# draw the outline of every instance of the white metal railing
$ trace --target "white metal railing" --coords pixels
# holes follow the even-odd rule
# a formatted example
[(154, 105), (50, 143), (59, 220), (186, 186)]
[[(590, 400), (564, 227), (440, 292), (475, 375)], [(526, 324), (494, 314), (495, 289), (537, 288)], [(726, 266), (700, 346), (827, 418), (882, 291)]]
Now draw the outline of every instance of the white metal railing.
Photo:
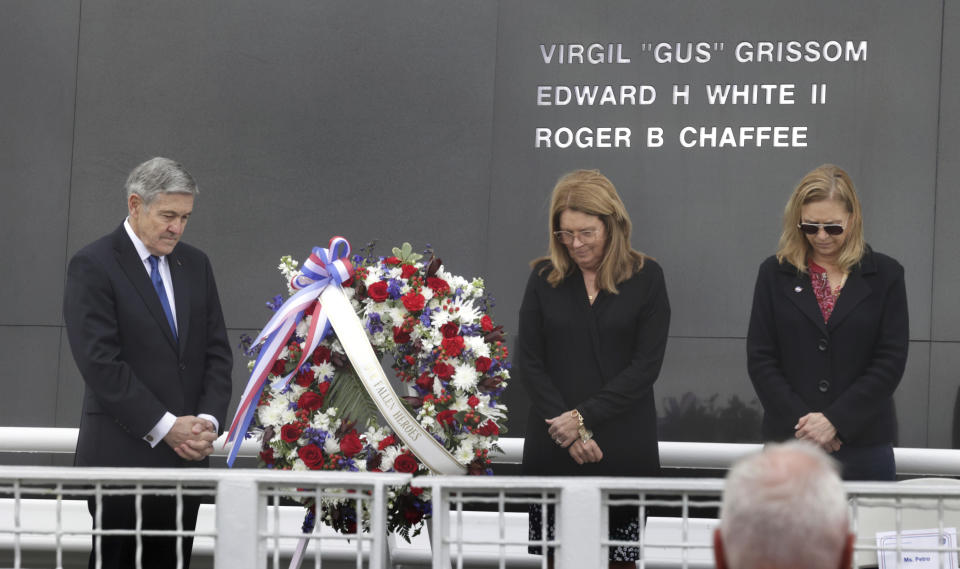
[[(55, 553), (57, 567), (63, 567), (64, 541), (74, 537), (84, 539), (88, 552), (92, 539), (109, 535), (129, 535), (138, 540), (150, 535), (166, 535), (179, 538), (190, 537), (212, 541), (216, 569), (263, 569), (271, 558), (276, 569), (280, 567), (280, 541), (295, 542), (306, 536), (301, 532), (302, 507), (281, 505), (281, 500), (305, 496), (352, 501), (357, 511), (369, 511), (369, 532), (362, 532), (361, 523), (353, 534), (337, 534), (316, 528), (307, 538), (307, 557), (319, 560), (324, 551), (347, 551), (357, 567), (388, 567), (386, 520), (387, 502), (390, 488), (409, 483), (411, 475), (388, 473), (304, 472), (258, 470), (25, 467), (0, 467), (0, 498), (10, 507), (0, 509), (0, 551), (12, 551), (12, 567), (21, 568), (25, 551), (32, 548), (28, 538), (46, 538)], [(149, 496), (160, 494), (177, 496), (206, 495), (216, 503), (215, 517), (209, 527), (193, 531), (107, 530), (96, 527), (77, 527), (67, 523), (64, 514), (67, 506), (92, 497), (99, 503), (105, 495)], [(46, 520), (30, 520), (23, 508), (25, 500), (40, 497), (53, 505), (54, 524)], [(294, 509), (300, 514), (292, 524), (281, 524), (281, 509)]]
[[(740, 457), (759, 450), (760, 444), (673, 442), (660, 441), (659, 445), (661, 463), (665, 468), (726, 469)], [(0, 427), (0, 452), (25, 453), (74, 453), (78, 428)], [(894, 448), (898, 475), (960, 476), (960, 449)], [(505, 453), (491, 457), (495, 463), (508, 464), (520, 464), (524, 442), (522, 438), (501, 438), (499, 443)], [(258, 442), (253, 440), (243, 440), (240, 456), (255, 457), (259, 451)], [(225, 456), (227, 450), (223, 448), (224, 436), (215, 443), (215, 456)]]
[[(370, 533), (343, 535), (319, 528), (312, 535), (304, 567), (434, 567), (546, 567), (546, 557), (527, 553), (529, 545), (553, 550), (558, 569), (603, 566), (610, 546), (635, 547), (641, 553), (639, 568), (677, 567), (704, 568), (713, 567), (711, 539), (723, 484), (721, 479), (673, 479), (437, 476), (417, 477), (412, 483), (430, 490), (434, 515), (429, 533), (409, 546), (390, 541), (384, 530), (389, 488), (411, 481), (406, 474), (272, 471), (256, 469), (109, 469), (38, 467), (4, 467), (0, 469), (0, 552), (13, 551), (9, 566), (24, 567), (22, 554), (37, 547), (30, 539), (45, 539), (56, 560), (43, 566), (67, 567), (62, 554), (78, 539), (89, 552), (90, 537), (112, 533), (91, 527), (83, 498), (119, 491), (139, 493), (205, 494), (215, 501), (214, 515), (194, 532), (179, 531), (167, 535), (196, 536), (193, 565), (197, 566), (197, 547), (207, 547), (215, 568), (280, 569), (301, 536), (302, 507), (281, 504), (281, 499), (310, 494), (317, 497), (356, 500), (369, 510)], [(856, 567), (877, 565), (877, 532), (893, 531), (902, 537), (881, 549), (892, 557), (887, 567), (912, 566), (902, 562), (914, 548), (907, 530), (925, 530), (946, 536), (960, 527), (960, 480), (938, 479), (913, 483), (846, 483), (851, 502), (852, 529), (857, 533)], [(642, 527), (634, 538), (608, 539), (608, 511), (613, 506), (635, 508)], [(554, 507), (556, 532), (531, 539), (527, 533), (529, 506)], [(921, 548), (930, 555), (956, 558), (959, 552), (954, 538), (942, 545)], [(78, 528), (69, 515), (70, 505), (88, 523)], [(44, 519), (28, 516), (39, 501), (45, 504)], [(149, 535), (149, 531), (134, 531), (132, 535)]]

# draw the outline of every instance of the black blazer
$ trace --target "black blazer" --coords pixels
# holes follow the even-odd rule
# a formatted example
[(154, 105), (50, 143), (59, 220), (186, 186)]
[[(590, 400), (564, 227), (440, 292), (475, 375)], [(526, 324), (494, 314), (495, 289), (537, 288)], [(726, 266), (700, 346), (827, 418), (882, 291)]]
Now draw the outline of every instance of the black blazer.
[(136, 466), (159, 467), (205, 465), (207, 461), (190, 463), (181, 459), (162, 441), (153, 448), (142, 439), (167, 411), (177, 416), (205, 413), (216, 417), (222, 429), (231, 393), (232, 356), (211, 266), (205, 254), (181, 242), (168, 257), (176, 304), (179, 342), (175, 340), (166, 319), (157, 294), (129, 236), (122, 225), (117, 230), (80, 250), (69, 262), (64, 300), (64, 314), (71, 350), (86, 385), (75, 462), (79, 466)]
[[(666, 346), (670, 315), (670, 309), (662, 271), (655, 261), (647, 259), (643, 269), (618, 286), (619, 294), (600, 292), (593, 305), (589, 303), (581, 272), (577, 270), (554, 289), (540, 273), (541, 263), (530, 275), (520, 311), (519, 328), (513, 375), (528, 391), (532, 402), (527, 425), (522, 468), (524, 474), (551, 475), (604, 475), (651, 476), (660, 473), (653, 385), (659, 374)], [(575, 408), (579, 409), (604, 454), (600, 462), (578, 466), (567, 452), (551, 440), (544, 420)]]
[(811, 285), (809, 273), (804, 274), (788, 263), (779, 264), (774, 256), (761, 263), (757, 279), (747, 340), (748, 372), (764, 409), (763, 436), (765, 440), (785, 440), (794, 436), (794, 427), (798, 419), (809, 412), (822, 412), (837, 430), (841, 440), (848, 445), (894, 444), (897, 436), (897, 423), (892, 396), (903, 374), (908, 350), (908, 314), (903, 267), (894, 259), (868, 249), (860, 264), (851, 271), (826, 325)]

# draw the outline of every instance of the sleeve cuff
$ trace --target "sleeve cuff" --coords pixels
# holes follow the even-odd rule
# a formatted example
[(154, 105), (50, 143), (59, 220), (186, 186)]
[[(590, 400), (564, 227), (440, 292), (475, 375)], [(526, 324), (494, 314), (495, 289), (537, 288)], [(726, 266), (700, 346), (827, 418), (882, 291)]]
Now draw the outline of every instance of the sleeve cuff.
[(149, 433), (143, 437), (143, 440), (147, 442), (152, 448), (155, 448), (163, 438), (167, 435), (174, 425), (176, 420), (175, 416), (169, 412), (166, 412)]
[(197, 414), (197, 418), (201, 419), (205, 419), (211, 422), (214, 426), (214, 430), (216, 433), (220, 433), (218, 420), (213, 416), (208, 414), (202, 413)]

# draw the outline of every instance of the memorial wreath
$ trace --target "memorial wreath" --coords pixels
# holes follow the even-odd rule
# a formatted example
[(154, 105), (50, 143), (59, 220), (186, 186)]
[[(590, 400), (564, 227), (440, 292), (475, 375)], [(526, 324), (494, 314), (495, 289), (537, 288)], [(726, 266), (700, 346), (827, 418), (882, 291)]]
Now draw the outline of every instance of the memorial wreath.
[[(285, 302), (280, 294), (267, 304), (276, 313), (257, 339), (245, 338), (245, 351), (251, 358), (252, 374), (227, 440), (260, 435), (259, 465), (272, 469), (461, 474), (491, 474), (490, 451), (497, 451), (498, 436), (505, 432), (506, 408), (499, 400), (509, 378), (508, 353), (501, 326), (495, 325), (488, 312), (493, 302), (480, 278), (469, 281), (448, 271), (428, 248), (426, 260), (407, 243), (387, 257), (373, 255), (373, 244), (352, 256), (346, 240), (333, 238), (328, 249), (316, 248), (304, 266), (285, 256), (278, 268), (287, 280), (290, 296)], [(392, 489), (388, 504), (388, 529), (405, 537), (417, 534), (430, 513), (429, 491), (407, 486)], [(322, 500), (319, 508), (307, 497), (307, 532), (317, 518), (340, 532), (353, 533), (369, 522), (367, 512), (356, 512), (356, 500)], [(408, 393), (399, 397), (382, 372), (381, 357), (389, 363)], [(235, 443), (228, 462), (232, 464), (239, 445)]]

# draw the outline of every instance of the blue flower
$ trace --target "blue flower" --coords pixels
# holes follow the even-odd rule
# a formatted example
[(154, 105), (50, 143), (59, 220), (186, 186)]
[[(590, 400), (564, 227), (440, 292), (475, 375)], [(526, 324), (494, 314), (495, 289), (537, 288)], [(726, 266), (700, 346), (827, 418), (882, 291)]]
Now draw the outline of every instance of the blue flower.
[(403, 285), (402, 281), (395, 279), (391, 279), (388, 281), (388, 285), (387, 289), (388, 293), (392, 299), (399, 299), (401, 296), (401, 289)]
[(271, 300), (266, 302), (266, 306), (272, 310), (277, 311), (281, 307), (283, 303), (283, 296), (279, 294), (274, 296)]
[(376, 313), (370, 313), (368, 316), (367, 329), (370, 334), (374, 334), (383, 331), (383, 326), (380, 314)]

